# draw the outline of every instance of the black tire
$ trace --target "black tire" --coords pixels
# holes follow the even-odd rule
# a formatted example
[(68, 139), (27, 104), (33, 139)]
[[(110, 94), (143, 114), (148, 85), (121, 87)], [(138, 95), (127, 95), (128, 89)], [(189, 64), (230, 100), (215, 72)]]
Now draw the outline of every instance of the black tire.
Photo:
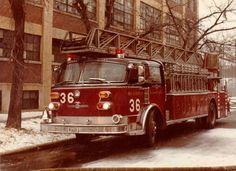
[(82, 134), (76, 134), (76, 138), (79, 144), (83, 145), (89, 143), (91, 140), (92, 139), (92, 135)]
[(146, 133), (144, 139), (145, 137), (146, 146), (149, 147), (153, 147), (155, 145), (157, 133), (157, 127), (156, 116), (154, 111), (155, 110), (151, 111), (147, 118), (146, 123)]
[(208, 113), (208, 117), (206, 119), (206, 127), (207, 129), (211, 129), (215, 127), (216, 121), (217, 110), (215, 105), (212, 101), (209, 106)]
[(211, 129), (215, 127), (216, 119), (217, 112), (215, 104), (212, 101), (209, 105), (208, 110), (208, 116), (206, 117), (198, 118), (195, 120), (198, 127), (200, 128)]

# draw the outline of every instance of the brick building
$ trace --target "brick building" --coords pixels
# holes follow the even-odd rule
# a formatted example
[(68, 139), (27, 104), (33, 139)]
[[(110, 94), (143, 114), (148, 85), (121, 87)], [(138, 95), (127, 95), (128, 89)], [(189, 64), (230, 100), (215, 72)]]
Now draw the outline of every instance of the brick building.
[[(25, 63), (23, 102), (22, 106), (24, 110), (40, 110), (48, 104), (50, 89), (52, 82), (52, 66), (60, 63), (64, 60), (60, 55), (59, 51), (60, 45), (67, 31), (82, 33), (86, 31), (80, 16), (76, 10), (72, 5), (73, 0), (26, 0), (25, 13), (26, 11), (25, 36), (25, 51), (24, 55)], [(113, 11), (113, 17), (111, 29), (136, 34), (140, 33), (149, 27), (150, 23), (168, 21), (168, 14), (165, 0), (115, 0)], [(9, 103), (12, 72), (12, 64), (10, 60), (11, 49), (13, 41), (12, 31), (14, 27), (9, 1), (7, 0), (0, 0), (1, 4), (0, 9), (0, 67), (1, 71), (0, 76), (0, 112), (7, 112)], [(97, 27), (104, 28), (106, 19), (105, 14), (106, 5), (106, 0), (85, 0), (88, 8), (88, 15), (93, 27)], [(170, 3), (176, 6), (174, 12), (179, 19), (189, 17), (198, 18), (198, 0), (169, 0)], [(147, 36), (148, 37), (167, 44), (180, 45), (180, 39), (175, 29), (170, 26), (163, 31), (156, 31)], [(196, 37), (196, 33), (193, 37)]]

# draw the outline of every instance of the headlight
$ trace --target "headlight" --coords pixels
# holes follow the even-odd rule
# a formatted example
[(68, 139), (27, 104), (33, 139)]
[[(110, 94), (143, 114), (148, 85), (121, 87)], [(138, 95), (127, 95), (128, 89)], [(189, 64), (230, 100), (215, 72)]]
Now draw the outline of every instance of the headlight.
[(51, 110), (58, 110), (60, 107), (60, 103), (56, 102), (51, 102), (50, 104), (49, 102), (48, 109)]
[(105, 102), (103, 105), (103, 109), (105, 110), (109, 110), (111, 105), (111, 103), (109, 102)]

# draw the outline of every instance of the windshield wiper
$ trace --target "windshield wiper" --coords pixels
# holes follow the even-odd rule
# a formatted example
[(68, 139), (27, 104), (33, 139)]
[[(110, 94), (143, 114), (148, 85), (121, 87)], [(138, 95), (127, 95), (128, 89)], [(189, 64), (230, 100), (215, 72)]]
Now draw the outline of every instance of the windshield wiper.
[(67, 80), (68, 81), (63, 81), (56, 84), (56, 85), (60, 85), (71, 84), (76, 84), (76, 82), (75, 81)]
[(89, 80), (95, 81), (99, 81), (103, 83), (109, 83), (111, 82), (104, 80), (106, 79), (100, 78), (89, 78)]

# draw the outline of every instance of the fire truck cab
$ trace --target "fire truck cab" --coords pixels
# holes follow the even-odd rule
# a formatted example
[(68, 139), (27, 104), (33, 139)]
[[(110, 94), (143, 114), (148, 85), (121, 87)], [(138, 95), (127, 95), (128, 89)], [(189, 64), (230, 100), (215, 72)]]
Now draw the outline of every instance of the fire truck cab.
[[(67, 57), (66, 62), (61, 65), (58, 70), (58, 76), (55, 84), (52, 88), (51, 97), (51, 102), (46, 108), (43, 113), (41, 125), (41, 130), (56, 133), (68, 133), (75, 134), (79, 141), (84, 143), (88, 141), (92, 135), (139, 135), (145, 138), (147, 146), (153, 146), (156, 140), (157, 129), (163, 129), (169, 125), (191, 119), (195, 119), (197, 124), (206, 128), (213, 128), (217, 118), (219, 118), (227, 116), (227, 93), (218, 89), (208, 89), (210, 83), (216, 84), (218, 80), (213, 78), (214, 74), (212, 75), (206, 68), (202, 68), (197, 65), (188, 64), (179, 62), (167, 61), (167, 58), (160, 58), (160, 53), (156, 53), (153, 58), (148, 55), (148, 49), (154, 50), (158, 46), (154, 41), (149, 48), (150, 41), (99, 29), (95, 29), (84, 39), (78, 40), (71, 40), (64, 45), (62, 51)], [(171, 59), (176, 59), (177, 53), (177, 49), (175, 53)], [(193, 53), (190, 53), (186, 61), (189, 61)], [(127, 49), (126, 54), (120, 49)], [(185, 56), (180, 56), (179, 59), (186, 57), (186, 53)], [(142, 44), (142, 42), (147, 42), (147, 44)], [(144, 53), (148, 56), (144, 58)], [(134, 45), (136, 46), (133, 52)]]

